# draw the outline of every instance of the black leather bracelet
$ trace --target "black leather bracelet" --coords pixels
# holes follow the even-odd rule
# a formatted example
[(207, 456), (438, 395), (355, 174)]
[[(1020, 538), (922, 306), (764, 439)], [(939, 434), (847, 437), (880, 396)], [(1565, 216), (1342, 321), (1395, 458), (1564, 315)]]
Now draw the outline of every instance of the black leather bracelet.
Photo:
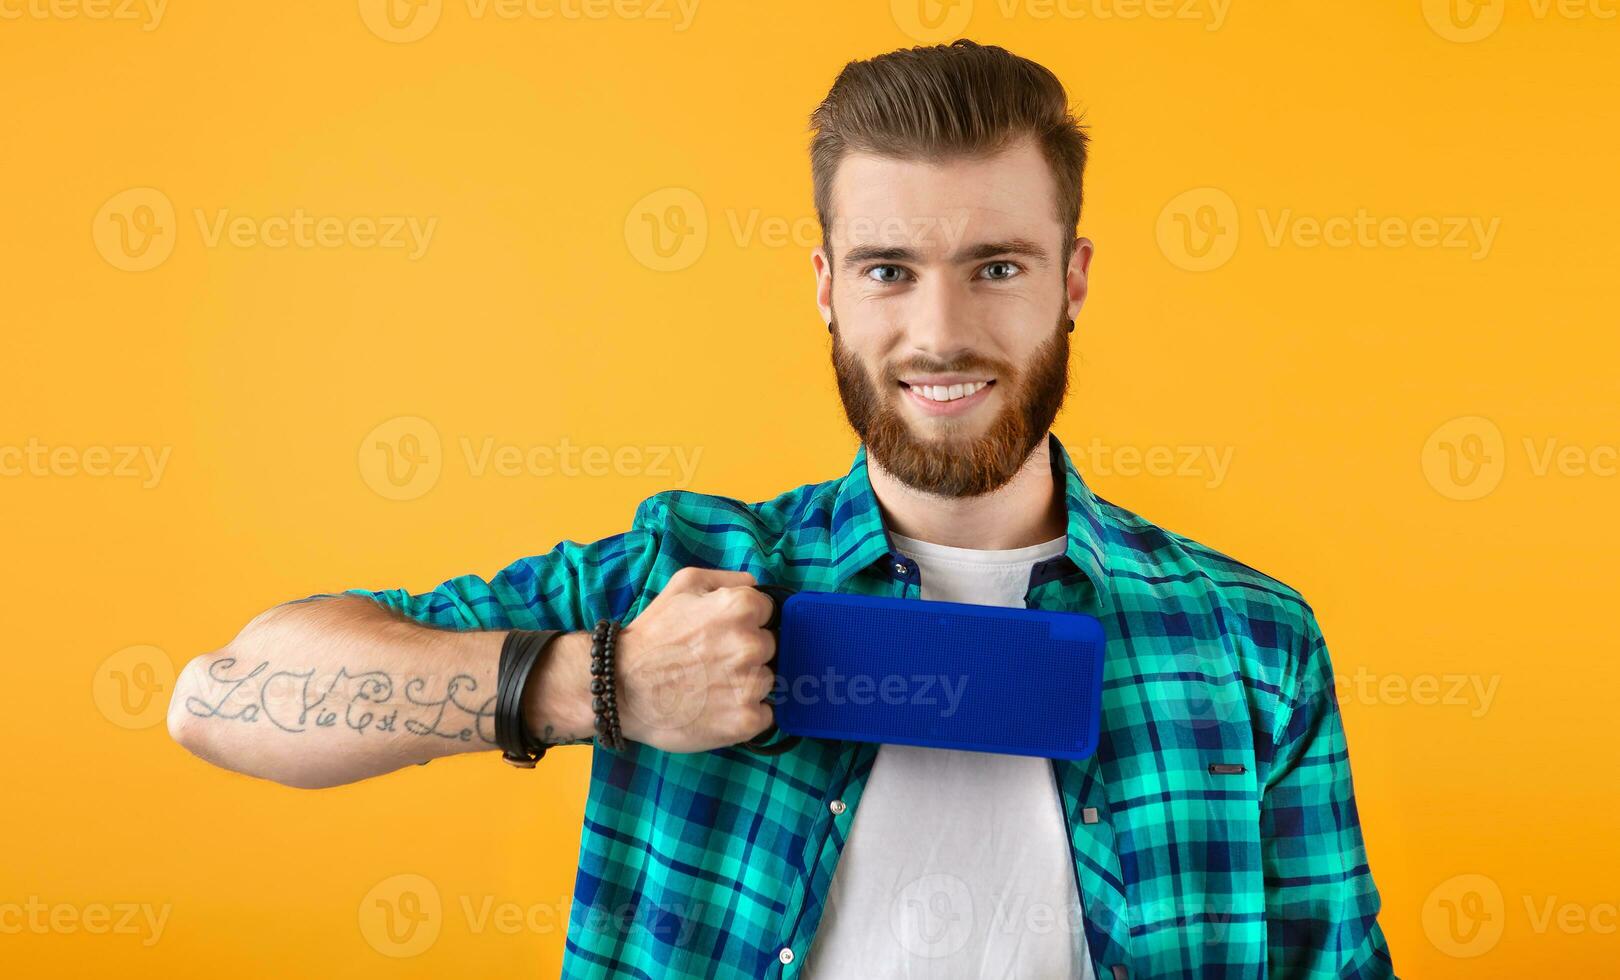
[(548, 748), (547, 743), (535, 738), (524, 723), (522, 696), (530, 674), (548, 645), (562, 631), (554, 630), (511, 630), (503, 642), (497, 673), (495, 714), (495, 737), (504, 761), (521, 768), (533, 768)]
[(604, 618), (597, 622), (592, 634), (591, 665), (590, 664), (592, 704), (598, 743), (604, 747), (616, 751), (622, 751), (625, 747), (618, 711), (614, 658), (614, 643), (620, 624)]

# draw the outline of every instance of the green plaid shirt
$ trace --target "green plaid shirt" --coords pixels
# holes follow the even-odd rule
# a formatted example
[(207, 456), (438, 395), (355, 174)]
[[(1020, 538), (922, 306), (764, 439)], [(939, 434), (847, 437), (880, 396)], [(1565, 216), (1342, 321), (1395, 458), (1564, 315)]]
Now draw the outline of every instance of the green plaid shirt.
[[(1030, 608), (1085, 612), (1101, 619), (1107, 634), (1101, 746), (1090, 760), (1053, 762), (1090, 953), (1099, 978), (1392, 977), (1391, 958), (1376, 918), (1380, 905), (1364, 849), (1329, 656), (1312, 610), (1295, 589), (1093, 495), (1054, 434), (1050, 454), (1067, 506), (1067, 551), (1033, 567), (1025, 601)], [(620, 754), (595, 746), (563, 977), (794, 978), (801, 973), (878, 746), (807, 738), (782, 756), (767, 757), (736, 749), (677, 755), (634, 743)], [(565, 539), (544, 555), (519, 560), (487, 580), (462, 575), (426, 593), (354, 590), (424, 623), (456, 629), (588, 629), (601, 617), (631, 621), (683, 565), (748, 571), (759, 581), (802, 589), (920, 598), (919, 572), (890, 540), (869, 482), (864, 445), (843, 479), (802, 486), (757, 504), (685, 491), (660, 492), (640, 503), (630, 530), (586, 545)]]

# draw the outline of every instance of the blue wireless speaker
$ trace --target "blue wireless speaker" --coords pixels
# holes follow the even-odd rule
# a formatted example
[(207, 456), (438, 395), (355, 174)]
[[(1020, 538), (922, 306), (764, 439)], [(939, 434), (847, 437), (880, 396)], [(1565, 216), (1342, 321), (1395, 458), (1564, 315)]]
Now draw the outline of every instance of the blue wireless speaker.
[(1085, 614), (821, 592), (795, 592), (778, 586), (759, 586), (777, 605), (767, 626), (777, 632), (774, 726), (743, 745), (764, 755), (782, 752), (803, 737), (899, 744), (1081, 760), (1094, 753), (1098, 744), (1105, 636), (1099, 620)]

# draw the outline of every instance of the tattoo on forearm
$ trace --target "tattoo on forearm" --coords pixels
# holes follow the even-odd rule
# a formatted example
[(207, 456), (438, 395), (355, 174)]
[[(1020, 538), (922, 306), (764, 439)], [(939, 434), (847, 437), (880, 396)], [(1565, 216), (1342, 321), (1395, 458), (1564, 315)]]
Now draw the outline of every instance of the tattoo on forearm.
[(239, 668), (236, 657), (223, 657), (208, 664), (208, 678), (219, 687), (206, 699), (192, 694), (185, 699), (185, 708), (196, 716), (256, 724), (264, 721), (289, 734), (343, 726), (356, 732), (400, 733), (465, 742), (477, 739), (493, 747), (495, 696), (478, 697), (478, 681), (468, 674), (456, 674), (443, 681), (419, 676), (397, 679), (389, 672), (378, 670), (350, 674), (345, 667), (329, 678), (318, 678), (313, 670), (271, 670), (270, 661), (262, 661), (250, 669)]
[(594, 737), (588, 736), (569, 738), (561, 738), (552, 724), (545, 724), (541, 736), (541, 741), (550, 746), (590, 744), (594, 741)]

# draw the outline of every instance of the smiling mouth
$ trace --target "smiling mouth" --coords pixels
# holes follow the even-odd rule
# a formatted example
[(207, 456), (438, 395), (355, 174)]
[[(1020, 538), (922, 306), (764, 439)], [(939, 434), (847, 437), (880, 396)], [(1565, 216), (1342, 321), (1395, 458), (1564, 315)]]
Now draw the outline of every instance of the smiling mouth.
[(995, 384), (994, 379), (948, 384), (928, 384), (912, 385), (902, 380), (899, 385), (913, 396), (926, 401), (941, 404), (945, 404), (970, 398)]

